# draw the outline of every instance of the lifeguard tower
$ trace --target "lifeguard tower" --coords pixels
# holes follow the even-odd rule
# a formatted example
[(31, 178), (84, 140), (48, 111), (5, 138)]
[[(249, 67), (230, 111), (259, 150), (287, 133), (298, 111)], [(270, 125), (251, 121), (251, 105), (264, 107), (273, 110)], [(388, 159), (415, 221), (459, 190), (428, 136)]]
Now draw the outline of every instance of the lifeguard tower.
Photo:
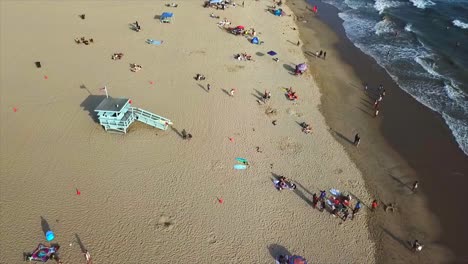
[(167, 130), (168, 126), (173, 124), (169, 119), (162, 117), (139, 108), (133, 107), (131, 105), (131, 101), (127, 98), (116, 98), (106, 97), (97, 107), (94, 111), (96, 112), (100, 123), (106, 130), (115, 131), (126, 133), (130, 125), (136, 120), (162, 130)]

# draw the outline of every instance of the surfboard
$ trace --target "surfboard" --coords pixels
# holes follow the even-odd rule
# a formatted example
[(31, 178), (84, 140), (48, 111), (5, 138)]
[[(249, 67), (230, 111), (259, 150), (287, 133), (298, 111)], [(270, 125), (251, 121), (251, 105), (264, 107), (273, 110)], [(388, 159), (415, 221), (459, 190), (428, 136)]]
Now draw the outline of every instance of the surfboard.
[(247, 166), (242, 164), (236, 164), (235, 166), (234, 164), (234, 169), (239, 170), (243, 170), (247, 168)]
[(248, 163), (248, 160), (246, 159), (237, 157), (236, 160), (241, 163), (245, 163), (243, 164)]

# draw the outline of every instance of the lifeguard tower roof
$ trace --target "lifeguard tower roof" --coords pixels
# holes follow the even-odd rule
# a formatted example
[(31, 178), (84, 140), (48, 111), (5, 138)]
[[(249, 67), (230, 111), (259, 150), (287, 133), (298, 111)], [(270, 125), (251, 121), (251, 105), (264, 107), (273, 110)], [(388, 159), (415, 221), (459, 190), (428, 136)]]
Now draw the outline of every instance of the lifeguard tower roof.
[(110, 98), (105, 98), (97, 107), (95, 110), (97, 112), (120, 112), (125, 106), (128, 103), (129, 99), (125, 98), (112, 98), (108, 97)]

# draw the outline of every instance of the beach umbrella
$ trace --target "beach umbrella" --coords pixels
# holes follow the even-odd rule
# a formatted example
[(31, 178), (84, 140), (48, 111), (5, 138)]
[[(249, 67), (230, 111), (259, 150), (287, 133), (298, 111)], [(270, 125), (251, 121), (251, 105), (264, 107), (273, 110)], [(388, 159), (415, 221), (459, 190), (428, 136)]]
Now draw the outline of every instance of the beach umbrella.
[(288, 260), (288, 264), (307, 264), (307, 260), (304, 258), (303, 257), (294, 255), (295, 256), (291, 256)]
[(244, 26), (240, 25), (239, 25), (235, 28), (244, 30), (246, 28)]
[(307, 65), (306, 63), (302, 63), (297, 65), (297, 69), (302, 72), (306, 71), (308, 66)]
[(211, 4), (215, 4), (220, 3), (223, 1), (221, 0), (211, 0), (210, 3)]

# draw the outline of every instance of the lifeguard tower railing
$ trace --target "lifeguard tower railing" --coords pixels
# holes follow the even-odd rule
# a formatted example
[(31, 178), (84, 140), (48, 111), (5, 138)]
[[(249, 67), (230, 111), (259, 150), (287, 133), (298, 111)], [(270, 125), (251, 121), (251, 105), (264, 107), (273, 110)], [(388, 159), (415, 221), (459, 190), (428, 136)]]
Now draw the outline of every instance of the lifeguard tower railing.
[(166, 130), (172, 124), (171, 120), (139, 108), (132, 107), (128, 98), (105, 98), (98, 106), (95, 110), (97, 114), (100, 124), (104, 127), (106, 131), (111, 130), (126, 133), (131, 124), (136, 120), (162, 130)]

